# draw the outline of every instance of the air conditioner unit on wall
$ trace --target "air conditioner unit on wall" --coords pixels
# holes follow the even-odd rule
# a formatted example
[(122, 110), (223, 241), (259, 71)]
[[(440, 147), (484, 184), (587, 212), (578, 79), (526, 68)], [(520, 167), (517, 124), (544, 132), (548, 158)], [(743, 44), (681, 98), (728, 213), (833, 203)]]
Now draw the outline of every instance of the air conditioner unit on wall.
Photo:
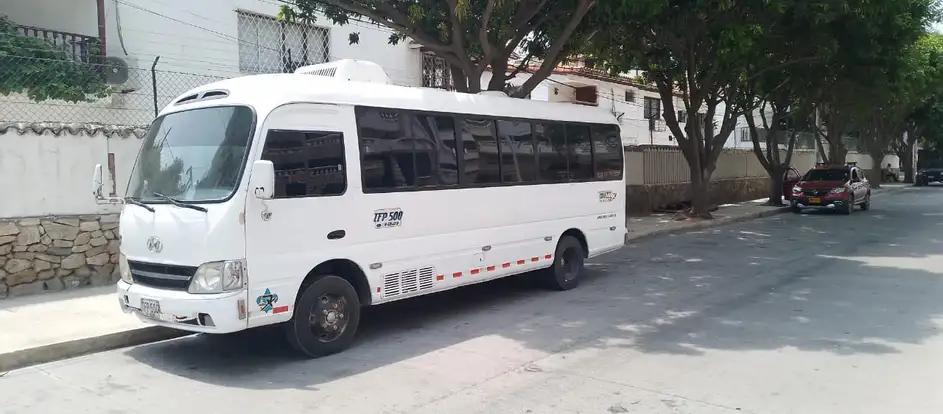
[(102, 70), (106, 83), (113, 86), (119, 93), (131, 93), (137, 91), (142, 85), (142, 74), (135, 73), (142, 70), (136, 68), (136, 59), (129, 57), (118, 57), (108, 56), (105, 60)]

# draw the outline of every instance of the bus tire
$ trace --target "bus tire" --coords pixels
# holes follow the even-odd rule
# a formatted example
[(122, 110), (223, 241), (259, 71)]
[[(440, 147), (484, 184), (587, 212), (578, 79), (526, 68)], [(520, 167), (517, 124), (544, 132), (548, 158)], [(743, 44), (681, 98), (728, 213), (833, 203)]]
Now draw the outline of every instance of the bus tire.
[(314, 358), (330, 355), (344, 350), (350, 346), (354, 339), (359, 322), (361, 307), (358, 295), (355, 289), (346, 279), (331, 275), (325, 275), (304, 286), (298, 297), (292, 318), (286, 325), (287, 340), (296, 350), (309, 357)]
[(575, 237), (569, 236), (563, 236), (558, 243), (553, 260), (553, 265), (549, 268), (544, 270), (543, 278), (546, 286), (550, 289), (562, 291), (573, 289), (579, 285), (583, 270), (585, 255), (582, 245)]

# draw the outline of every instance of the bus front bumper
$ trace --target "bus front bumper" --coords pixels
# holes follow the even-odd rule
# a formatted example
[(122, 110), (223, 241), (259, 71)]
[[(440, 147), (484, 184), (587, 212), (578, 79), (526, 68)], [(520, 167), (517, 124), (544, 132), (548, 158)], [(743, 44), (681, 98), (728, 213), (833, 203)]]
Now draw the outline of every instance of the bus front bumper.
[(132, 313), (144, 322), (181, 330), (205, 333), (229, 333), (245, 330), (248, 322), (246, 302), (247, 292), (243, 290), (218, 294), (204, 294), (196, 295), (185, 292), (160, 289), (119, 281), (117, 285), (118, 302), (123, 312)]

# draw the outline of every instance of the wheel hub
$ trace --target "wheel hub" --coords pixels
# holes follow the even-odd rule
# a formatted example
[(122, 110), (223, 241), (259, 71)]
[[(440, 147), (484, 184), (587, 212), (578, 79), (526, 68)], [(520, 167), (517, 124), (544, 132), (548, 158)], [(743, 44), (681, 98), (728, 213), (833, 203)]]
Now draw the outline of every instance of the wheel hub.
[(319, 340), (323, 342), (330, 342), (337, 338), (346, 329), (347, 321), (345, 312), (346, 300), (342, 297), (325, 294), (320, 297), (311, 313), (309, 320), (313, 332), (317, 335)]

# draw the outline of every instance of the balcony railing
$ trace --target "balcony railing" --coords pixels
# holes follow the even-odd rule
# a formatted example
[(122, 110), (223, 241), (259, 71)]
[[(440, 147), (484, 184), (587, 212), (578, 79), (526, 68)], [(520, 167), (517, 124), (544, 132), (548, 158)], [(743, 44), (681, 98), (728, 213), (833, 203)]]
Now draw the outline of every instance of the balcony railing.
[(98, 37), (27, 26), (20, 26), (16, 29), (20, 35), (41, 39), (45, 41), (49, 44), (57, 47), (63, 51), (69, 59), (79, 62), (94, 64), (102, 63), (104, 56), (104, 52), (101, 48), (101, 43)]

